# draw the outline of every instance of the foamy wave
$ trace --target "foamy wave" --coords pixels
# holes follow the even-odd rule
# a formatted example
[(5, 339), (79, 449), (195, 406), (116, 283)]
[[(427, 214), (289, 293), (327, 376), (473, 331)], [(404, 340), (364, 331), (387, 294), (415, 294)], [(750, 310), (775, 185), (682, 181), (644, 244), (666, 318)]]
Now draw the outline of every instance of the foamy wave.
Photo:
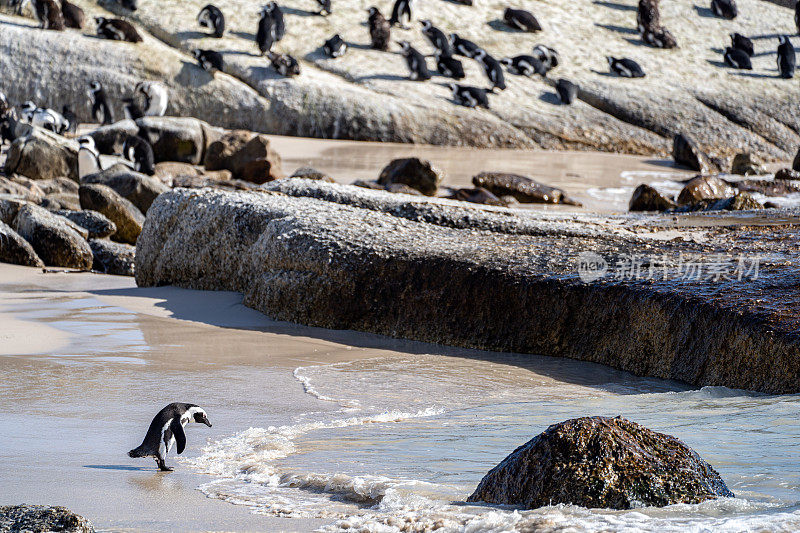
[[(321, 393), (312, 385), (310, 378), (302, 373), (312, 367), (298, 367), (293, 372), (294, 377), (302, 384), (305, 392), (317, 398), (322, 401), (326, 401), (336, 403), (347, 408), (356, 408), (360, 405), (357, 400), (343, 399), (339, 399), (327, 396)], [(336, 365), (327, 365), (331, 367)]]

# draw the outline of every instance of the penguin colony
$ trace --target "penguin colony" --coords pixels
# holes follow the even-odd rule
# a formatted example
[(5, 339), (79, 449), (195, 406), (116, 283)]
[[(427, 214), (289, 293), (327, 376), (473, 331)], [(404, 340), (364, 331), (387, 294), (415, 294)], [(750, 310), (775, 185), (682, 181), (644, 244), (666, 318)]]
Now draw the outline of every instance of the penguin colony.
[[(425, 82), (433, 78), (432, 72), (458, 81), (465, 78), (464, 64), (455, 55), (476, 61), (485, 74), (489, 86), (484, 88), (445, 84), (452, 89), (454, 102), (470, 107), (488, 107), (487, 94), (495, 94), (506, 89), (505, 71), (514, 76), (539, 76), (546, 80), (549, 72), (559, 65), (556, 50), (541, 45), (534, 47), (532, 52), (497, 59), (477, 44), (454, 33), (447, 35), (430, 20), (420, 20), (421, 32), (434, 48), (435, 71), (429, 70), (428, 57), (404, 40), (396, 43), (409, 71), (409, 80)], [(300, 63), (289, 54), (273, 51), (273, 47), (283, 39), (286, 33), (284, 14), (277, 2), (269, 1), (259, 10), (255, 39), (259, 52), (278, 75), (289, 77), (300, 75)], [(415, 0), (394, 0), (388, 21), (377, 7), (369, 7), (367, 23), (371, 47), (376, 50), (390, 51), (392, 26), (409, 30), (415, 18)], [(82, 10), (67, 0), (11, 0), (20, 12), (29, 4), (42, 29), (83, 28), (86, 16)], [(658, 0), (639, 0), (636, 21), (637, 32), (644, 43), (655, 48), (669, 49), (678, 47), (677, 38), (662, 24)], [(741, 34), (733, 33), (730, 44), (723, 52), (724, 64), (734, 69), (753, 70), (751, 58), (755, 55), (753, 41)], [(143, 41), (135, 27), (124, 19), (95, 17), (97, 35), (103, 38), (135, 43)], [(502, 14), (503, 23), (511, 30), (534, 33), (544, 30), (539, 20), (529, 11), (508, 6)], [(224, 12), (218, 7), (209, 3), (198, 13), (197, 24), (216, 38), (223, 37), (226, 27)], [(130, 99), (123, 99), (125, 115), (132, 118), (165, 111), (166, 96), (141, 91), (137, 89), (148, 101), (144, 110)], [(778, 75), (782, 78), (792, 78), (797, 67), (794, 48), (788, 36), (779, 36), (777, 56)], [(641, 78), (646, 76), (644, 69), (632, 58), (607, 57), (609, 74), (626, 78)], [(220, 52), (209, 49), (196, 49), (192, 51), (199, 67), (212, 74), (224, 70), (224, 59)], [(114, 121), (104, 93), (101, 89), (90, 93), (92, 116), (99, 122)], [(711, 0), (710, 9), (713, 15), (730, 21), (740, 14), (735, 0)], [(335, 33), (320, 46), (325, 56), (332, 59), (341, 57), (347, 53), (348, 43)], [(564, 78), (551, 83), (563, 104), (571, 104), (580, 92), (578, 86)], [(333, 12), (332, 0), (315, 0), (319, 6), (318, 16), (327, 16)], [(122, 7), (132, 11), (137, 10), (137, 0), (117, 0)], [(800, 34), (800, 1), (795, 7), (795, 22)], [(460, 4), (472, 6), (472, 0), (459, 0)]]

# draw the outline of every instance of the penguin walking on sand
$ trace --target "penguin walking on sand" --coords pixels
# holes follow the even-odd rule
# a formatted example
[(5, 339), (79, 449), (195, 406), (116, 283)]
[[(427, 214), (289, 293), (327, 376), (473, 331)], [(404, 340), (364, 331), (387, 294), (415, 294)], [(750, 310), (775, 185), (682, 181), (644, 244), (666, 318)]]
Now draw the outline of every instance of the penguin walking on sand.
[(795, 50), (788, 36), (779, 36), (779, 44), (777, 52), (777, 63), (781, 78), (790, 79), (794, 77), (796, 66), (796, 55)]
[(391, 17), (389, 21), (390, 25), (393, 26), (397, 25), (402, 29), (410, 29), (408, 26), (413, 19), (413, 0), (395, 0)]
[(747, 53), (739, 49), (731, 47), (727, 47), (724, 52), (723, 57), (725, 64), (733, 68), (745, 70), (752, 70), (752, 65), (751, 60)]
[(462, 62), (452, 56), (443, 54), (440, 50), (435, 50), (434, 55), (436, 60), (438, 72), (443, 76), (459, 80), (463, 79), (466, 77)]
[(184, 429), (187, 423), (201, 423), (211, 427), (210, 423), (204, 410), (197, 405), (185, 403), (171, 403), (162, 409), (152, 420), (142, 444), (136, 448), (128, 452), (129, 457), (133, 458), (146, 457), (154, 457), (160, 471), (173, 471), (165, 463), (166, 457), (173, 445), (177, 445), (177, 453), (181, 454), (184, 450), (186, 445), (186, 435)]
[(388, 51), (391, 33), (391, 26), (377, 7), (371, 7), (368, 11), (369, 16), (368, 23), (371, 40), (371, 45), (373, 49), (384, 51)]
[(610, 71), (620, 77), (633, 78), (645, 78), (645, 72), (637, 62), (628, 58), (616, 58), (609, 56), (607, 59), (609, 65)]
[(459, 85), (451, 82), (448, 86), (451, 90), (454, 101), (459, 105), (471, 108), (482, 107), (489, 109), (488, 92), (486, 89), (470, 86)]
[(96, 26), (97, 26), (96, 32), (98, 36), (105, 39), (138, 43), (144, 41), (133, 25), (126, 21), (121, 19), (110, 19), (103, 17), (95, 17)]
[(563, 78), (558, 80), (555, 87), (561, 103), (567, 105), (571, 105), (577, 97), (578, 90), (578, 86), (569, 80)]
[(65, 26), (69, 28), (82, 29), (85, 24), (85, 13), (81, 8), (67, 0), (62, 0), (61, 5), (61, 9), (63, 16)]
[(198, 24), (202, 27), (212, 31), (212, 35), (216, 38), (220, 38), (223, 36), (225, 29), (225, 17), (221, 10), (216, 6), (212, 4), (207, 4), (199, 13), (197, 19)]
[(438, 28), (434, 26), (430, 20), (422, 20), (420, 22), (422, 26), (422, 32), (432, 45), (435, 48), (439, 51), (441, 56), (452, 56), (453, 50), (451, 45), (446, 35)]
[(753, 41), (745, 36), (738, 33), (730, 34), (731, 39), (732, 47), (743, 51), (750, 57), (754, 57), (754, 46)]
[(735, 0), (711, 0), (711, 11), (717, 16), (725, 19), (732, 20), (738, 16), (738, 8)]
[(167, 86), (164, 83), (156, 81), (145, 81), (137, 83), (133, 91), (144, 96), (145, 104), (143, 111), (144, 116), (164, 116), (168, 106), (169, 95)]
[(204, 70), (212, 74), (218, 71), (222, 71), (224, 64), (222, 56), (219, 52), (212, 50), (194, 49), (192, 52), (193, 57), (198, 61), (198, 65)]
[(326, 55), (331, 58), (335, 58), (343, 56), (346, 52), (348, 47), (346, 42), (342, 40), (339, 34), (337, 34), (324, 42), (323, 46), (323, 50)]
[(410, 73), (409, 78), (413, 81), (425, 81), (431, 79), (431, 75), (428, 69), (424, 55), (410, 45), (410, 43), (406, 41), (401, 41), (397, 43), (401, 46), (401, 53), (406, 60)]
[(474, 58), (482, 67), (487, 77), (492, 84), (491, 93), (496, 89), (501, 91), (506, 89), (504, 74), (501, 65), (495, 58), (488, 54), (485, 50), (481, 49), (476, 54)]
[(520, 9), (507, 8), (504, 12), (504, 22), (511, 27), (524, 32), (534, 32), (541, 31), (542, 28), (535, 16), (530, 12), (526, 10)]
[(547, 75), (547, 70), (543, 63), (536, 57), (529, 55), (519, 55), (519, 56), (503, 58), (499, 62), (512, 74), (530, 77), (536, 74), (540, 75), (544, 77)]
[(469, 40), (461, 38), (458, 34), (454, 33), (449, 35), (449, 40), (455, 54), (474, 59), (475, 56), (481, 48), (475, 43)]
[(112, 124), (114, 121), (114, 115), (108, 100), (107, 95), (101, 83), (97, 81), (93, 81), (89, 85), (88, 93), (90, 101), (91, 111), (91, 116), (95, 122), (104, 125)]

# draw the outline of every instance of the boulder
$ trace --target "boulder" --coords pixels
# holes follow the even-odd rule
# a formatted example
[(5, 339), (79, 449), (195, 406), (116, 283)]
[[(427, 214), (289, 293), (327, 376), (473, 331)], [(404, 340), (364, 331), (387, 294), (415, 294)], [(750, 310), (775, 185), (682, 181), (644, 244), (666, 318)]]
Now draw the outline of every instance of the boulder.
[(539, 183), (528, 177), (511, 173), (483, 172), (471, 178), (473, 185), (487, 189), (498, 197), (506, 195), (512, 196), (521, 203), (543, 203), (562, 204), (580, 206), (581, 204), (571, 199), (565, 191)]
[(551, 505), (568, 504), (591, 508), (630, 509), (643, 506), (663, 506), (680, 503), (693, 504), (720, 497), (734, 496), (716, 471), (695, 452), (675, 437), (653, 431), (623, 418), (585, 417), (554, 424), (512, 453), (484, 477), (468, 501), (522, 506), (531, 509)]
[(734, 157), (731, 168), (731, 173), (744, 176), (765, 174), (766, 171), (761, 160), (748, 151), (743, 153), (739, 153)]
[(93, 138), (96, 148), (100, 154), (118, 154), (122, 153), (125, 142), (129, 137), (138, 135), (139, 131), (139, 126), (132, 119), (125, 119), (114, 123), (100, 127), (87, 135)]
[(424, 196), (421, 192), (416, 189), (402, 183), (392, 183), (385, 186), (384, 190), (391, 193), (397, 193), (406, 194), (414, 196)]
[(117, 165), (98, 173), (86, 176), (82, 180), (82, 184), (102, 184), (111, 188), (138, 208), (142, 213), (146, 213), (152, 203), (158, 195), (171, 189), (156, 178), (145, 175), (120, 165)]
[(45, 196), (42, 201), (42, 206), (52, 211), (65, 210), (77, 211), (81, 209), (79, 198), (77, 193), (67, 192), (69, 193), (53, 193)]
[(7, 195), (11, 195), (38, 203), (40, 202), (44, 195), (43, 191), (37, 187), (29, 187), (24, 184), (11, 179), (0, 176), (0, 194)]
[(38, 505), (24, 505), (0, 506), (0, 531), (17, 532), (50, 532), (73, 533), (94, 533), (94, 529), (90, 522), (84, 518), (63, 507), (55, 506), (51, 507)]
[(701, 151), (694, 141), (682, 134), (677, 134), (673, 140), (673, 151), (672, 153), (674, 162), (695, 171), (706, 173), (710, 171), (712, 167), (711, 161), (708, 155)]
[(92, 266), (92, 252), (84, 237), (77, 231), (67, 219), (51, 213), (42, 207), (29, 204), (20, 208), (14, 221), (13, 228), (22, 237), (30, 243), (37, 254), (46, 265), (89, 270)]
[(138, 237), (141, 232), (145, 217), (139, 209), (108, 186), (100, 184), (87, 184), (81, 186), (79, 191), (81, 206), (84, 209), (96, 211), (104, 215), (115, 224), (117, 231), (110, 237), (117, 241), (130, 244), (135, 244)]
[(753, 196), (746, 192), (740, 192), (731, 198), (724, 200), (722, 204), (719, 204), (719, 208), (723, 210), (733, 211), (748, 210), (754, 210), (763, 209), (764, 207), (761, 203), (756, 200)]
[(9, 226), (0, 221), (0, 262), (37, 267), (42, 267), (45, 265), (38, 256), (31, 245)]
[(99, 239), (93, 239), (88, 241), (94, 256), (94, 270), (108, 274), (130, 276), (134, 276), (135, 247), (130, 245)]
[(12, 225), (17, 215), (20, 208), (30, 203), (30, 202), (17, 196), (0, 196), (0, 222), (3, 222), (8, 225)]
[(800, 171), (800, 149), (798, 149), (798, 150), (793, 161), (792, 168), (792, 169), (796, 171)]
[(629, 211), (665, 211), (673, 208), (677, 205), (672, 199), (665, 196), (660, 193), (652, 186), (645, 184), (640, 184), (634, 191), (629, 202)]
[(7, 173), (15, 173), (35, 180), (65, 177), (77, 181), (77, 156), (78, 146), (76, 141), (62, 137), (46, 130), (35, 128), (30, 135), (17, 139), (12, 143), (7, 156), (5, 169)]
[(315, 169), (311, 167), (301, 167), (296, 170), (289, 178), (300, 178), (309, 179), (334, 183), (335, 181), (331, 176)]
[(268, 136), (241, 130), (233, 130), (226, 133), (217, 140), (210, 144), (204, 160), (204, 165), (207, 170), (229, 170), (234, 178), (259, 184), (284, 177), (281, 167), (281, 160), (279, 155), (271, 148)]
[(96, 239), (108, 237), (116, 232), (116, 225), (105, 216), (97, 211), (89, 210), (80, 210), (76, 211), (60, 211), (57, 214), (66, 218), (72, 222), (83, 228), (87, 231), (87, 237), (91, 239)]
[(176, 177), (183, 176), (198, 176), (200, 173), (195, 166), (185, 163), (166, 161), (164, 162), (156, 163), (154, 177), (160, 181), (168, 187), (172, 187)]
[(169, 161), (176, 161), (196, 165), (201, 163), (205, 152), (206, 140), (206, 129), (211, 127), (202, 121), (189, 117), (156, 117), (151, 116), (138, 119), (136, 123), (139, 128), (139, 135), (146, 139), (151, 144), (156, 162)]
[(352, 183), (353, 186), (374, 190), (386, 190), (383, 186), (379, 184), (375, 181), (365, 180), (357, 180)]
[(444, 177), (442, 172), (437, 169), (428, 161), (414, 157), (410, 158), (397, 159), (390, 162), (381, 172), (377, 182), (381, 185), (385, 187), (392, 184), (403, 184), (415, 189), (425, 195), (430, 196), (435, 196), (438, 188)]
[(725, 181), (715, 176), (697, 176), (689, 181), (680, 192), (677, 201), (678, 205), (688, 205), (695, 204), (704, 200), (713, 200), (729, 198), (735, 194), (736, 190)]
[(79, 184), (75, 181), (62, 177), (42, 180), (38, 180), (34, 183), (46, 194), (63, 193), (71, 193), (78, 194)]
[(475, 188), (463, 188), (455, 190), (452, 195), (451, 198), (456, 200), (479, 204), (499, 206), (506, 206), (507, 204), (495, 195), (486, 189), (481, 187)]
[(788, 168), (784, 168), (777, 171), (774, 176), (775, 180), (800, 180), (800, 171)]

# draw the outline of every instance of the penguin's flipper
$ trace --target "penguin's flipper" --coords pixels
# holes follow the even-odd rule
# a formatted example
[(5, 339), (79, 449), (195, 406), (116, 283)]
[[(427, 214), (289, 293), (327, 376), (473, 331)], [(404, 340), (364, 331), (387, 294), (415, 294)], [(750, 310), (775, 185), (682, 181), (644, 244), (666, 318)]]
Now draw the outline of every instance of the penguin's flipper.
[(186, 444), (186, 436), (182, 425), (179, 417), (174, 417), (170, 424), (170, 428), (172, 432), (176, 442), (177, 449), (177, 453), (180, 454), (184, 451)]

